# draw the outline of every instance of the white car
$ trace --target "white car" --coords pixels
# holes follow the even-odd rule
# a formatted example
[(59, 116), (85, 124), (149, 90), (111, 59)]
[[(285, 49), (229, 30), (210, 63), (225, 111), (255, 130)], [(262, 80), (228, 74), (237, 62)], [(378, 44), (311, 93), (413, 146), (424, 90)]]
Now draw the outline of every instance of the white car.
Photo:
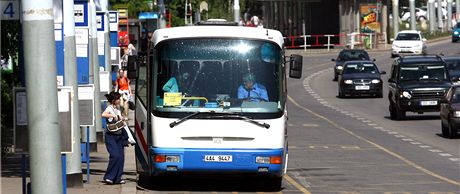
[(401, 31), (397, 34), (396, 39), (391, 39), (392, 43), (391, 57), (393, 58), (400, 55), (401, 54), (426, 54), (426, 50), (427, 48), (426, 43), (426, 39), (425, 39), (420, 31), (408, 30), (404, 31)]

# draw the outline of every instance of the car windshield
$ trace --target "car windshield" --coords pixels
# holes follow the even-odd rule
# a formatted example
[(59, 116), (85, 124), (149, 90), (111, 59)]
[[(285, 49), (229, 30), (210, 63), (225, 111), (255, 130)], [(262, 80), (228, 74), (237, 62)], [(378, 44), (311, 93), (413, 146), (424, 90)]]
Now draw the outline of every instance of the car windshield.
[(183, 112), (207, 112), (211, 111), (219, 113), (235, 112), (244, 113), (278, 113), (284, 109), (284, 101), (281, 96), (282, 81), (284, 76), (282, 63), (281, 48), (275, 43), (264, 41), (242, 39), (208, 38), (194, 39), (179, 39), (162, 42), (155, 47), (157, 54), (155, 59), (157, 64), (153, 71), (155, 76), (153, 84), (154, 98), (153, 107), (154, 111), (166, 113)]
[(452, 78), (452, 76), (456, 76), (460, 75), (460, 59), (456, 59), (458, 60), (446, 60), (447, 68), (449, 72), (449, 74)]
[(447, 80), (447, 72), (445, 66), (442, 64), (422, 64), (418, 65), (404, 66), (400, 68), (400, 80), (404, 81), (409, 80)]
[(346, 63), (344, 70), (343, 69), (343, 74), (364, 73), (369, 73), (374, 74), (378, 73), (378, 70), (374, 63), (349, 63), (347, 65)]
[(417, 41), (421, 39), (420, 38), (419, 34), (415, 33), (399, 33), (396, 39), (397, 40)]
[(457, 23), (456, 26), (456, 28), (460, 28), (460, 23)]
[(342, 51), (339, 55), (338, 60), (340, 61), (344, 61), (361, 60), (369, 60), (369, 58), (368, 54), (364, 51)]

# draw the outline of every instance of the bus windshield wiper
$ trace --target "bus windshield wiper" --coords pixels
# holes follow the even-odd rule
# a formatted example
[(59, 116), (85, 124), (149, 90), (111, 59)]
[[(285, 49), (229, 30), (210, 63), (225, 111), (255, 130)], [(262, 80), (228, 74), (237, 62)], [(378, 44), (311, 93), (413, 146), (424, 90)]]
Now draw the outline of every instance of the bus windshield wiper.
[(230, 118), (241, 119), (245, 121), (267, 129), (271, 128), (270, 127), (270, 125), (264, 122), (257, 121), (251, 118), (237, 114), (234, 114), (230, 113), (225, 115), (213, 116), (209, 118)]
[(173, 122), (172, 121), (169, 125), (171, 129), (172, 128), (185, 121), (196, 116), (201, 113), (206, 113), (204, 112), (196, 111), (198, 112), (195, 112), (179, 119)]

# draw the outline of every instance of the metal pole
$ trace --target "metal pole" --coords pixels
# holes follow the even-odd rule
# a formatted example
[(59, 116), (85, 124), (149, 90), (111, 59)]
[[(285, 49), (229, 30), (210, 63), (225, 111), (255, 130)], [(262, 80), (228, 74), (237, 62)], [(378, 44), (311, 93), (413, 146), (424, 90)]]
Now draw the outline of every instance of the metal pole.
[(100, 69), (97, 50), (98, 49), (97, 36), (96, 8), (94, 1), (95, 0), (91, 0), (89, 4), (90, 4), (89, 9), (89, 18), (90, 24), (89, 22), (90, 29), (89, 38), (90, 68), (90, 72), (89, 79), (90, 83), (94, 84), (94, 106), (95, 104), (94, 113), (95, 123), (94, 127), (90, 127), (90, 142), (92, 151), (97, 151), (97, 147), (96, 132), (100, 129), (102, 130), (101, 106), (100, 95), (100, 86), (99, 73)]
[(452, 30), (452, 0), (447, 0), (447, 21), (446, 19), (447, 25), (447, 30), (450, 31)]
[(71, 86), (73, 90), (71, 115), (72, 139), (73, 152), (67, 154), (68, 159), (67, 160), (66, 166), (68, 185), (71, 187), (83, 187), (81, 164), (81, 150), (80, 143), (81, 134), (79, 113), (78, 92), (77, 64), (76, 59), (76, 47), (75, 32), (74, 9), (74, 0), (63, 0), (64, 40), (64, 68), (65, 86)]
[(430, 31), (431, 34), (435, 33), (435, 24), (436, 20), (434, 3), (435, 0), (429, 0), (428, 3), (428, 9), (429, 13), (428, 13), (429, 18), (427, 19), (429, 19)]
[(101, 9), (104, 13), (105, 11), (104, 18), (104, 39), (105, 37), (104, 45), (105, 65), (105, 71), (108, 71), (109, 73), (109, 80), (112, 80), (112, 76), (111, 72), (112, 72), (111, 58), (110, 35), (109, 25), (108, 16), (109, 15), (108, 8), (108, 4), (109, 6), (108, 0), (101, 0)]
[(188, 5), (188, 0), (185, 0), (185, 10), (184, 19), (184, 23), (186, 26), (188, 21), (187, 18), (187, 13), (188, 7), (187, 9)]
[(61, 146), (60, 132), (58, 124), (57, 84), (56, 79), (57, 72), (56, 67), (56, 53), (54, 31), (53, 0), (22, 0), (23, 36), (25, 69), (26, 75), (27, 99), (27, 106), (29, 134), (30, 174), (32, 185), (33, 194), (61, 193), (63, 190), (62, 184), (61, 153)]
[(399, 0), (392, 0), (393, 12), (392, 14), (393, 18), (393, 38), (397, 38), (396, 37), (399, 31)]
[(234, 0), (234, 20), (235, 22), (239, 22), (240, 20), (240, 9), (239, 0)]
[(416, 22), (415, 5), (415, 0), (409, 0), (410, 12), (410, 24), (411, 30), (416, 30)]
[(456, 0), (456, 15), (457, 23), (460, 19), (460, 0)]
[(442, 16), (443, 18), (442, 7), (441, 0), (437, 0), (437, 13), (438, 29), (440, 29), (442, 33), (443, 29), (444, 31), (443, 26), (443, 20)]

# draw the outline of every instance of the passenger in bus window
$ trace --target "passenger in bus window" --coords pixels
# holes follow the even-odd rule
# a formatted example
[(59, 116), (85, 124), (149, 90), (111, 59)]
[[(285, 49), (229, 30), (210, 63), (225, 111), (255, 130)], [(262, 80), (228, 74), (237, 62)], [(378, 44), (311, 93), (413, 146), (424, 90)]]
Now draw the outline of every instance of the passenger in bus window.
[(185, 94), (185, 91), (181, 91), (186, 84), (190, 75), (189, 73), (185, 72), (186, 73), (179, 74), (175, 78), (174, 76), (169, 79), (165, 84), (163, 87), (163, 91), (168, 92), (174, 93), (181, 92)]
[(244, 101), (253, 102), (257, 102), (264, 101), (268, 102), (268, 94), (266, 88), (261, 84), (256, 82), (256, 78), (254, 74), (250, 73), (249, 73), (243, 76), (243, 82), (244, 82), (238, 89), (238, 99), (242, 99)]

